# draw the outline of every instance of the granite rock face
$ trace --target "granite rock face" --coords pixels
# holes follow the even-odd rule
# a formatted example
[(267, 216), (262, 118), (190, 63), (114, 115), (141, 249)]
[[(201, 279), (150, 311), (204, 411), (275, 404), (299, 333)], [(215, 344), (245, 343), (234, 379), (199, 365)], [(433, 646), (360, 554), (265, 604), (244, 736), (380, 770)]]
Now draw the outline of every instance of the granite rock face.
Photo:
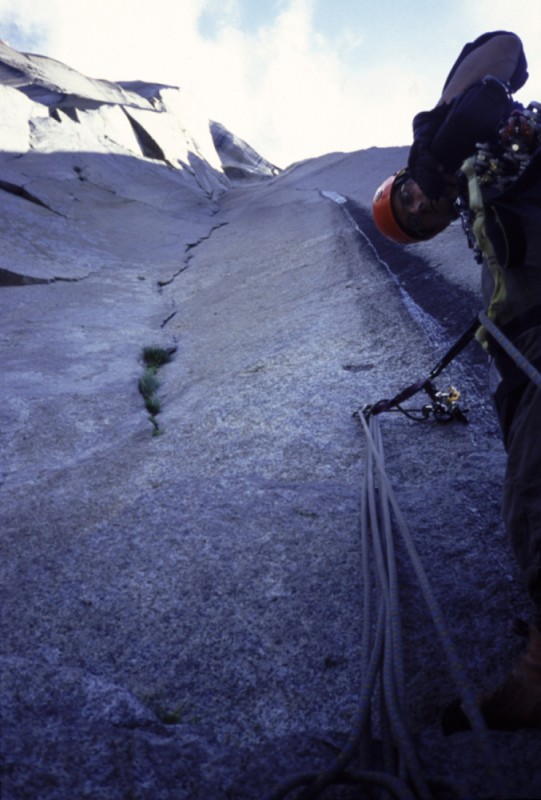
[[(135, 798), (173, 800), (254, 800), (265, 797), (291, 775), (327, 769), (354, 724), (363, 680), (360, 503), (366, 445), (353, 412), (425, 374), (479, 306), (478, 279), (458, 227), (406, 254), (377, 240), (367, 213), (375, 184), (404, 161), (404, 149), (335, 153), (291, 166), (282, 173), (222, 126), (203, 120), (181, 89), (137, 82), (117, 84), (86, 78), (56, 61), (0, 47), (0, 237), (0, 331), (3, 377), (0, 392), (1, 701), (2, 799)], [(483, 360), (467, 352), (451, 371), (472, 408), (470, 426), (420, 426), (395, 416), (382, 423), (389, 473), (475, 689), (487, 688), (504, 675), (519, 646), (506, 632), (507, 619), (529, 609), (499, 518), (499, 483), (506, 462), (486, 389)], [(399, 561), (411, 729), (435, 797), (493, 797), (483, 754), (466, 733), (445, 741), (438, 726), (441, 709), (456, 695), (406, 558)], [(540, 796), (538, 732), (489, 737), (506, 780), (501, 797)], [(337, 799), (359, 796), (348, 787), (326, 792)], [(168, 354), (156, 367), (148, 352)], [(141, 392), (143, 376), (152, 386), (150, 397)]]
[(279, 174), (280, 169), (266, 160), (245, 141), (228, 130), (225, 126), (213, 120), (210, 124), (210, 129), (213, 141), (219, 154), (222, 165), (227, 176), (234, 181), (244, 181), (270, 178)]

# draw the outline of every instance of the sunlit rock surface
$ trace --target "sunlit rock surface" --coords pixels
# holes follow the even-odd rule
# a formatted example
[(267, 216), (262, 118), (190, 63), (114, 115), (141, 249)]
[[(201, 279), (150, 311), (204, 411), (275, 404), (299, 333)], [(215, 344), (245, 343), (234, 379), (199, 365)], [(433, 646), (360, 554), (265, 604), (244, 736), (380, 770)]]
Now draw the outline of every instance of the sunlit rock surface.
[[(51, 59), (24, 55), (0, 45), (0, 341), (2, 352), (0, 443), (2, 800), (147, 797), (181, 800), (260, 800), (293, 774), (327, 769), (355, 723), (362, 683), (362, 558), (359, 532), (365, 444), (353, 412), (425, 375), (479, 307), (478, 276), (456, 225), (435, 242), (405, 252), (380, 242), (367, 215), (374, 185), (405, 161), (405, 148), (336, 153), (294, 165), (282, 174), (224, 127), (204, 120), (182, 89), (135, 81), (121, 85), (88, 78)], [(470, 426), (420, 426), (395, 416), (382, 421), (389, 473), (475, 690), (492, 685), (503, 676), (520, 646), (506, 631), (508, 619), (529, 610), (501, 525), (499, 503), (504, 454), (486, 389), (483, 359), (468, 352), (450, 371), (472, 409)], [(409, 724), (435, 797), (495, 797), (487, 756), (468, 733), (444, 740), (439, 725), (440, 712), (456, 693), (406, 556), (398, 545)], [(497, 793), (507, 798), (539, 796), (539, 733), (490, 734), (494, 760), (504, 771)], [(140, 391), (148, 347), (173, 356), (158, 372), (152, 411)], [(328, 798), (357, 797), (348, 787), (326, 791)], [(376, 743), (371, 768), (382, 768)]]
[(268, 178), (278, 175), (280, 170), (261, 156), (246, 142), (232, 133), (219, 122), (213, 121), (209, 125), (214, 144), (219, 153), (224, 170), (229, 178), (240, 180)]

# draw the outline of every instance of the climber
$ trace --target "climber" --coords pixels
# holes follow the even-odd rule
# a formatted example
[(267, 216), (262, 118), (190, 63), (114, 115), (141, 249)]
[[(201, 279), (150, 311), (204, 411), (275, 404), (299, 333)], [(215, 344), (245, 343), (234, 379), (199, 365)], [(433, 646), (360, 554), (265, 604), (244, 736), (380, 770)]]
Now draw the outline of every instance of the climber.
[(470, 44), (466, 45), (449, 73), (440, 99), (435, 109), (417, 114), (413, 121), (414, 140), (410, 150), (407, 167), (384, 181), (375, 194), (373, 206), (374, 221), (383, 234), (402, 243), (410, 243), (435, 236), (457, 217), (453, 204), (458, 191), (456, 174), (464, 160), (474, 152), (477, 142), (494, 137), (501, 122), (516, 104), (506, 90), (516, 91), (524, 85), (528, 75), (525, 57), (520, 39), (512, 33), (497, 32), (483, 35)]
[[(434, 238), (460, 215), (478, 261), (483, 262), (482, 289), (488, 317), (539, 371), (541, 367), (541, 106), (532, 102), (526, 109), (511, 96), (526, 83), (528, 72), (521, 40), (514, 33), (499, 31), (482, 35), (464, 47), (447, 78), (438, 104), (431, 110), (417, 114), (413, 121), (413, 140), (406, 167), (383, 182), (374, 195), (373, 218), (381, 234), (403, 245)], [(533, 622), (527, 628), (528, 644), (504, 682), (479, 700), (487, 726), (498, 729), (541, 728), (541, 425), (541, 392), (483, 328), (477, 335), (490, 355), (489, 379), (507, 453), (502, 509), (504, 521), (533, 606)], [(445, 712), (442, 725), (447, 733), (468, 729), (468, 723), (457, 703)]]

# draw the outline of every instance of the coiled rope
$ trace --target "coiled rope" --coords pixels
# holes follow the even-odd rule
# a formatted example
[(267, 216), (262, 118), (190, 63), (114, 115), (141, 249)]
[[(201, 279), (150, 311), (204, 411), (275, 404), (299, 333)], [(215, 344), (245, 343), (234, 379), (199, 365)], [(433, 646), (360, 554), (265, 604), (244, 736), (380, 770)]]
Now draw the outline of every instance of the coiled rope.
[[(284, 800), (295, 789), (302, 789), (294, 800), (313, 800), (332, 784), (363, 785), (383, 789), (399, 800), (431, 800), (432, 794), (409, 733), (397, 573), (393, 530), (398, 529), (447, 660), (450, 673), (458, 693), (462, 709), (470, 724), (472, 733), (486, 766), (486, 775), (493, 788), (493, 797), (506, 796), (504, 780), (491, 751), (491, 744), (485, 723), (445, 623), (441, 609), (433, 591), (387, 475), (378, 414), (360, 411), (355, 414), (362, 426), (367, 444), (361, 507), (361, 540), (363, 591), (363, 625), (361, 643), (361, 667), (363, 682), (357, 715), (347, 742), (329, 769), (319, 774), (312, 773), (293, 776), (267, 796), (267, 800)], [(481, 312), (478, 319), (488, 332), (537, 387), (541, 389), (541, 373), (529, 362), (486, 314)], [(363, 769), (354, 772), (347, 770), (356, 758), (363, 768), (370, 758), (371, 729), (377, 715), (383, 748), (383, 771)], [(431, 374), (439, 373), (473, 336), (476, 321)], [(456, 786), (459, 798), (468, 796), (465, 787)], [(377, 596), (377, 615), (373, 614), (374, 596)]]
[[(431, 800), (432, 794), (409, 731), (407, 702), (403, 660), (402, 632), (394, 538), (394, 528), (398, 529), (446, 656), (463, 708), (486, 762), (487, 774), (501, 790), (501, 777), (496, 775), (489, 739), (483, 719), (444, 621), (442, 613), (418, 554), (387, 475), (378, 416), (358, 416), (367, 440), (366, 459), (362, 489), (361, 528), (363, 595), (362, 661), (361, 666), (363, 682), (357, 715), (348, 740), (330, 768), (319, 774), (295, 775), (268, 795), (267, 800), (283, 800), (296, 789), (295, 800), (313, 800), (332, 784), (354, 784), (385, 788), (390, 796), (403, 800)], [(375, 720), (379, 722), (379, 735), (383, 749), (383, 768), (381, 772), (362, 768), (370, 766), (371, 729)], [(361, 768), (355, 771), (348, 770), (354, 760)], [(462, 797), (468, 794), (460, 787), (456, 787)]]
[[(377, 417), (370, 417), (368, 423), (362, 414), (358, 416), (364, 430), (371, 459), (367, 464), (367, 473), (375, 471), (374, 488), (370, 488), (371, 495), (377, 491), (378, 501), (382, 510), (384, 541), (388, 543), (392, 542), (393, 530), (391, 522), (391, 514), (397, 529), (400, 534), (428, 610), (447, 659), (450, 675), (454, 682), (465, 714), (468, 718), (475, 738), (484, 756), (488, 773), (501, 789), (501, 778), (494, 774), (494, 760), (491, 754), (491, 747), (485, 724), (463, 666), (455, 648), (445, 622), (444, 617), (424, 568), (386, 472), (381, 433)], [(413, 755), (406, 761), (408, 769), (407, 776), (409, 784), (415, 787), (415, 795), (422, 798), (430, 795), (420, 769)], [(398, 607), (397, 586), (395, 582), (389, 586), (389, 607), (393, 609), (393, 622), (398, 620)], [(403, 746), (410, 743), (402, 731), (402, 737), (394, 739), (399, 752), (408, 755)], [(396, 669), (394, 675), (403, 693), (405, 683), (402, 669)], [(405, 721), (407, 717), (407, 710), (404, 703), (398, 710)], [(373, 538), (376, 538), (375, 517), (370, 520), (373, 531)], [(380, 582), (380, 591), (387, 591), (386, 586)]]

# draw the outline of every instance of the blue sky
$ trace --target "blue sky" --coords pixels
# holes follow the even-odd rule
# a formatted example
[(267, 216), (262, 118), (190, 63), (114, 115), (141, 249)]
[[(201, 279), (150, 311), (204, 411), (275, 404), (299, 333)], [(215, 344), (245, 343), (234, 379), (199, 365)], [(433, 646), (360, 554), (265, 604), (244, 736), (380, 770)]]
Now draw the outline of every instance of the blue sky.
[(92, 77), (120, 80), (142, 79), (178, 85), (194, 95), (206, 116), (220, 121), (279, 166), (323, 153), (411, 143), (411, 119), (417, 111), (434, 106), (449, 68), (464, 44), (487, 30), (512, 29), (524, 40), (531, 78), (517, 98), (524, 102), (541, 97), (541, 0), (451, 0), (403, 2), (396, 0), (81, 0), (0, 0), (0, 36), (16, 49), (49, 55)]

